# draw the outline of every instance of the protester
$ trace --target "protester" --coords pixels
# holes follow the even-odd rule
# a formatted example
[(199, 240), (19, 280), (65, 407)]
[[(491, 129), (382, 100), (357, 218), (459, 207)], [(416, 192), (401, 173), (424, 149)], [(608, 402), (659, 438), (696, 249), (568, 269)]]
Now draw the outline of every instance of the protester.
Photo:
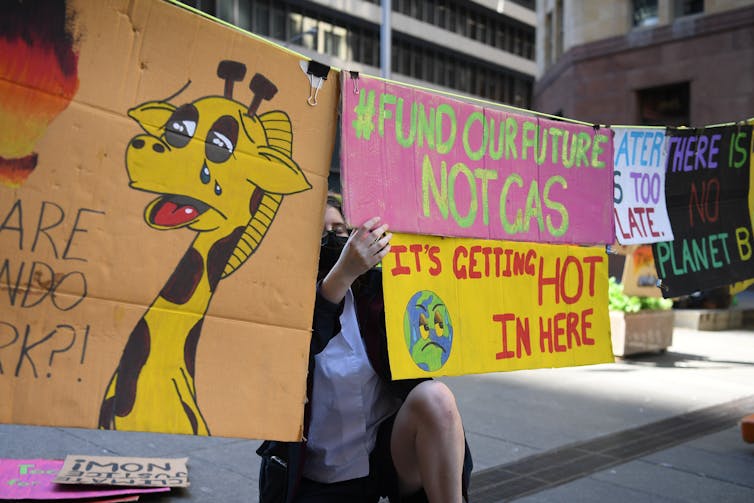
[(304, 441), (295, 443), (265, 441), (257, 452), (263, 457), (260, 469), (260, 502), (339, 503), (377, 502), (383, 496), (392, 502), (430, 502), (457, 503), (466, 500), (472, 462), (455, 399), (448, 387), (439, 381), (430, 379), (391, 381), (388, 363), (380, 262), (389, 252), (392, 235), (379, 217), (369, 219), (349, 234), (342, 214), (339, 195), (328, 195), (320, 256), (304, 421)]

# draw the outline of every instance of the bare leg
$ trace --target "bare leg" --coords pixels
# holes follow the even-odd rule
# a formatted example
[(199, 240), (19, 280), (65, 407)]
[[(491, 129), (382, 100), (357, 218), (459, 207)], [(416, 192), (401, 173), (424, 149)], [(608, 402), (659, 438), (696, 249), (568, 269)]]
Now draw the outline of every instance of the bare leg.
[(431, 503), (462, 503), (461, 479), (464, 453), (464, 436), (461, 419), (453, 394), (447, 386), (439, 381), (424, 381), (412, 390), (396, 416), (391, 439), (391, 455), (400, 480), (402, 494), (411, 494), (423, 487)]

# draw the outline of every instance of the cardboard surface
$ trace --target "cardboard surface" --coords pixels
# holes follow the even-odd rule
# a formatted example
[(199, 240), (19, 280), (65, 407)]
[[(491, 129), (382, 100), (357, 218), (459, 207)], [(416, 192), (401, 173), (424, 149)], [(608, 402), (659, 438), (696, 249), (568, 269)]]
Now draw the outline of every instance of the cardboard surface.
[[(67, 79), (78, 84), (61, 87), (56, 76), (30, 79), (56, 52), (31, 53), (19, 37), (0, 35), (8, 51), (0, 51), (0, 130), (18, 133), (0, 144), (0, 157), (22, 161), (0, 164), (0, 394), (0, 422), (296, 440), (300, 439), (319, 236), (335, 128), (339, 80), (331, 74), (318, 93), (318, 106), (308, 105), (309, 85), (298, 56), (163, 0), (69, 1), (51, 3), (65, 5), (53, 43), (68, 43)], [(10, 11), (32, 33), (50, 34), (38, 12)], [(56, 104), (70, 96), (67, 106), (47, 107), (37, 114), (30, 105), (53, 96)], [(32, 97), (19, 101), (16, 94), (26, 93)]]
[(623, 285), (625, 294), (631, 296), (658, 297), (662, 297), (661, 291), (657, 286), (657, 275), (651, 245), (639, 245), (631, 253), (626, 255), (621, 282)]
[(376, 215), (381, 215), (393, 230), (406, 233), (552, 243), (609, 244), (614, 242), (612, 191), (613, 185), (613, 130), (529, 117), (471, 104), (406, 86), (362, 76), (357, 80), (344, 77), (342, 100), (342, 176), (346, 219), (355, 226)]
[(142, 487), (189, 487), (187, 462), (189, 458), (158, 458), (74, 455), (67, 455), (61, 468), (53, 482), (60, 484), (79, 484)]
[(656, 128), (616, 127), (613, 141), (615, 178), (614, 183), (614, 211), (616, 236), (619, 243), (626, 245), (648, 243), (673, 240), (673, 234), (667, 214), (665, 199), (666, 140), (664, 129)]
[(607, 257), (603, 247), (586, 247), (394, 234), (390, 252), (382, 263), (385, 298), (386, 322), (392, 375), (395, 379), (594, 364), (613, 361), (607, 298)]

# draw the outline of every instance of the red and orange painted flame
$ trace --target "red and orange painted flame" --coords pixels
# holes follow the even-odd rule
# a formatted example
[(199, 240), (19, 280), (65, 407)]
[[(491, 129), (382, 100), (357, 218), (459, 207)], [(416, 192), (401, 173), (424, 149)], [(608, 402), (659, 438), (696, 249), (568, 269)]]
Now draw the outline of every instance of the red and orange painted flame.
[(653, 258), (651, 245), (641, 245), (632, 254), (631, 258), (634, 262), (634, 267), (638, 269), (646, 267), (652, 264), (654, 259)]
[(66, 14), (66, 3), (58, 0), (23, 2), (11, 0), (0, 6), (0, 95), (0, 163), (0, 184), (15, 187), (21, 186), (37, 165), (37, 153), (33, 151), (36, 143), (44, 134), (51, 121), (66, 108), (78, 89), (78, 55), (74, 50), (74, 41), (68, 29), (70, 19)]

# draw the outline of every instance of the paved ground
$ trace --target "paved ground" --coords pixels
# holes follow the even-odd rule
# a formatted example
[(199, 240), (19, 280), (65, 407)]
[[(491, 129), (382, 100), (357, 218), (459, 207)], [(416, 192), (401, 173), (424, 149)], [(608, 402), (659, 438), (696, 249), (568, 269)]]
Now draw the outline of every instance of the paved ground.
[[(745, 414), (754, 413), (754, 329), (707, 332), (675, 328), (673, 346), (664, 354), (630, 358), (604, 365), (491, 374), (443, 379), (456, 393), (475, 462), (472, 491), (473, 503), (515, 500), (527, 502), (668, 502), (707, 501), (754, 502), (754, 444), (743, 443), (737, 422)], [(0, 425), (0, 458), (62, 458), (72, 453), (170, 457), (189, 456), (191, 488), (168, 495), (141, 498), (147, 502), (248, 502), (257, 500), (258, 441), (13, 425)]]

